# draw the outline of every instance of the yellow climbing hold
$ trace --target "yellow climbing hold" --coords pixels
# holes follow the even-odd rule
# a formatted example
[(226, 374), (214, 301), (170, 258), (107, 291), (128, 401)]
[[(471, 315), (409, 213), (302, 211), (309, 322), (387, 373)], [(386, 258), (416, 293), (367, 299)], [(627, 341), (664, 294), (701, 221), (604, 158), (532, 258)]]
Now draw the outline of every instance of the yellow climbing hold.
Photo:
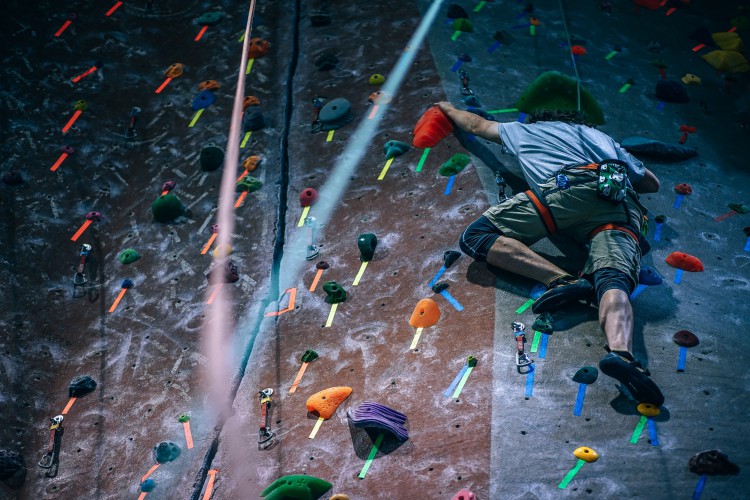
[(711, 35), (713, 40), (720, 49), (732, 51), (744, 52), (744, 45), (739, 35), (735, 32), (719, 32)]
[(699, 77), (693, 74), (688, 73), (684, 75), (681, 79), (684, 84), (689, 85), (701, 85), (702, 81)]
[(369, 77), (369, 84), (372, 85), (380, 85), (384, 83), (385, 81), (385, 77), (381, 74), (374, 74)]
[(228, 256), (233, 253), (233, 249), (231, 245), (227, 244), (220, 244), (214, 249), (213, 254), (213, 258), (223, 258)]
[(734, 51), (720, 50), (715, 50), (702, 56), (704, 60), (718, 70), (732, 73), (745, 72), (750, 71), (750, 67), (747, 62), (744, 56), (738, 52)]
[(642, 415), (648, 417), (652, 417), (660, 415), (660, 409), (656, 406), (652, 404), (646, 403), (641, 403), (637, 405), (637, 411)]
[(594, 450), (588, 447), (583, 446), (575, 449), (573, 453), (576, 457), (589, 463), (594, 462), (599, 458), (598, 453)]

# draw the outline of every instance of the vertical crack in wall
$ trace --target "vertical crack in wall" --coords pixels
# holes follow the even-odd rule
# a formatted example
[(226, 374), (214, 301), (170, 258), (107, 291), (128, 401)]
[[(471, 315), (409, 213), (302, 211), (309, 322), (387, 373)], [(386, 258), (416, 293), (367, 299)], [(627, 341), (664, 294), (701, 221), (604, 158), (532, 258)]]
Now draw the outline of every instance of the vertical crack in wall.
[[(281, 161), (279, 175), (279, 200), (277, 217), (276, 238), (274, 243), (273, 258), (268, 295), (263, 301), (248, 337), (248, 343), (230, 387), (229, 395), (231, 402), (235, 399), (246, 370), (257, 336), (260, 331), (264, 317), (265, 310), (270, 303), (279, 297), (280, 287), (280, 265), (284, 252), (286, 225), (287, 201), (287, 193), (289, 182), (289, 157), (288, 148), (293, 108), (293, 82), (298, 64), (299, 50), (300, 0), (295, 0), (292, 4), (293, 8), (292, 45), (288, 70), (285, 82), (286, 86), (286, 92), (284, 98), (284, 122), (279, 147)], [(215, 430), (211, 443), (194, 483), (191, 500), (199, 500), (214, 459), (218, 451), (220, 435), (224, 424), (229, 415), (220, 415)]]

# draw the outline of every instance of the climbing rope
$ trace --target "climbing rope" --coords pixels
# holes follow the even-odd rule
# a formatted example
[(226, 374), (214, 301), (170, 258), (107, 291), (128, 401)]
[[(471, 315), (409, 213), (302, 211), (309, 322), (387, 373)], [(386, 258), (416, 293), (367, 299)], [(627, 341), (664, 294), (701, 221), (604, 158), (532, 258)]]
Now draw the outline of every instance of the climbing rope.
[(580, 113), (581, 109), (581, 89), (579, 73), (578, 72), (576, 60), (574, 55), (570, 49), (572, 48), (570, 33), (569, 34), (567, 19), (565, 13), (565, 9), (563, 5), (563, 1), (559, 0), (559, 4), (562, 17), (567, 40), (568, 46), (569, 55), (571, 59), (575, 75), (577, 87), (577, 109)]

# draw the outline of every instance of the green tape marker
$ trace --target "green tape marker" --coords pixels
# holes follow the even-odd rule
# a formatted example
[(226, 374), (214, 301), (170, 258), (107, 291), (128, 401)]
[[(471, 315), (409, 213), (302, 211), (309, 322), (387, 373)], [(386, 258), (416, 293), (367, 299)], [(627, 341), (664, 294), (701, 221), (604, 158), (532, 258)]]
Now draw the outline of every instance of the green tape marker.
[(531, 36), (535, 36), (536, 32), (535, 25), (531, 24), (530, 27), (529, 31)]
[(521, 314), (526, 310), (534, 303), (534, 299), (529, 299), (515, 311), (517, 314)]
[(462, 31), (456, 30), (451, 37), (452, 42), (453, 41), (456, 41), (459, 36), (460, 36), (461, 32)]
[(612, 50), (608, 55), (604, 57), (605, 59), (606, 60), (610, 60), (619, 52)]
[(534, 335), (532, 343), (530, 350), (531, 353), (536, 353), (538, 349), (538, 347), (541, 337), (541, 333), (538, 331), (534, 331)]
[(631, 86), (631, 84), (626, 83), (619, 89), (619, 93), (623, 93), (627, 91)]
[(635, 444), (637, 443), (642, 432), (647, 423), (647, 416), (642, 415), (638, 423), (635, 428), (633, 433), (630, 439), (630, 444)]
[(487, 111), (488, 114), (494, 114), (507, 113), (518, 112), (518, 108), (505, 108), (507, 109), (502, 109)]
[(454, 398), (458, 398), (467, 380), (473, 369), (473, 367), (469, 366), (461, 379), (452, 396)]
[(362, 470), (358, 476), (359, 479), (364, 479), (373, 461), (384, 438), (384, 434), (380, 433), (374, 442), (373, 447), (367, 459), (366, 460)]
[(243, 42), (245, 38), (245, 34), (244, 31), (240, 37), (239, 36), (238, 42)]
[(189, 128), (193, 128), (196, 123), (202, 114), (204, 110), (205, 109), (199, 109), (194, 115), (191, 121), (188, 126)]
[(487, 1), (481, 0), (473, 10), (473, 12), (478, 12), (485, 6), (486, 2)]
[(586, 462), (582, 459), (578, 459), (578, 460), (574, 468), (570, 470), (559, 484), (558, 487), (559, 489), (563, 489), (567, 487), (570, 482)]
[(416, 167), (415, 172), (419, 172), (421, 171), (429, 153), (431, 148), (425, 148), (425, 149)]

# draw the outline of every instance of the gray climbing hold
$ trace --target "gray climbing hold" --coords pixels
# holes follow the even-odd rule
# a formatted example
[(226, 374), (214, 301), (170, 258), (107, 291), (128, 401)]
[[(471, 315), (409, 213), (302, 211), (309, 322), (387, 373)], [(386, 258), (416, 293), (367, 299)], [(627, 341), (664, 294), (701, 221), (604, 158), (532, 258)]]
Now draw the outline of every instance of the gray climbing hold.
[(596, 367), (590, 366), (585, 366), (580, 368), (573, 377), (572, 381), (588, 385), (593, 383), (597, 380), (598, 376), (598, 371)]

